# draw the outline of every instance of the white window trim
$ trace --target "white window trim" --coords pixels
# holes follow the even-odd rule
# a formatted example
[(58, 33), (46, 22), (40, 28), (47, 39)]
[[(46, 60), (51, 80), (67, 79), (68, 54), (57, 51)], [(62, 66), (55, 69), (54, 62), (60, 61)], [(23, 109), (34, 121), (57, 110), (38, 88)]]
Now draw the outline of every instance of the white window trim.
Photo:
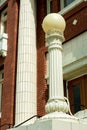
[(1, 12), (1, 27), (0, 32), (1, 34), (5, 32), (3, 32), (4, 30), (3, 24), (7, 19), (7, 15), (5, 16), (3, 15), (7, 12), (7, 8)]
[(60, 9), (62, 10), (58, 12), (59, 14), (64, 15), (65, 14), (80, 4), (80, 3), (85, 2), (87, 1), (87, 0), (76, 0), (74, 1), (70, 4), (64, 8), (63, 7), (63, 1), (61, 1), (61, 5), (63, 9)]
[(50, 4), (52, 0), (47, 0), (47, 14), (51, 13), (50, 12)]
[(8, 0), (0, 0), (0, 6), (6, 2)]

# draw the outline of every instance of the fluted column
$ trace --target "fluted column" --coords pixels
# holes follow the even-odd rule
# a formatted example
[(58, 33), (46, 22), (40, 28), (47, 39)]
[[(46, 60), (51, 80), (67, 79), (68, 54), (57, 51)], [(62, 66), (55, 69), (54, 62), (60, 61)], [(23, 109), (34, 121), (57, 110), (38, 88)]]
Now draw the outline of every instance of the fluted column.
[[(63, 36), (58, 32), (54, 31), (56, 32), (51, 32), (46, 38), (49, 45), (48, 47), (49, 57), (49, 73), (50, 77), (49, 75), (50, 88), (49, 97), (50, 99), (60, 97), (58, 96), (63, 97), (63, 83), (62, 79), (63, 81), (62, 70), (62, 46)], [(60, 86), (62, 86), (61, 88), (60, 90)], [(52, 41), (50, 40), (51, 38), (52, 40)]]
[(63, 79), (62, 64), (62, 43), (64, 39), (63, 34), (57, 30), (55, 30), (48, 32), (46, 35), (46, 40), (48, 44), (49, 65), (49, 99), (46, 105), (46, 112), (49, 113), (57, 111), (59, 112), (61, 111), (67, 113), (69, 109), (68, 106), (68, 105), (65, 100), (64, 98), (63, 83)]
[(17, 72), (16, 89), (16, 106), (15, 119), (15, 123), (16, 125), (26, 120), (32, 116), (34, 116), (36, 113), (36, 28), (35, 21), (36, 23), (35, 16), (36, 11), (35, 4), (35, 0), (20, 0), (20, 9), (19, 24), (19, 28), (18, 43), (18, 47), (17, 64)]

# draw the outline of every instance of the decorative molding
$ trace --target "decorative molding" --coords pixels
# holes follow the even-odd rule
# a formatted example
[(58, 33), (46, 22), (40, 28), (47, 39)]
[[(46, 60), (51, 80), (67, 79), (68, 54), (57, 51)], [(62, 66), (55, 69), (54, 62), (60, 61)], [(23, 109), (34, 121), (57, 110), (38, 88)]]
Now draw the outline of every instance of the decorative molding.
[(64, 121), (62, 120), (69, 121), (78, 122), (80, 120), (78, 118), (72, 115), (67, 114), (61, 111), (62, 112), (54, 111), (56, 112), (46, 114), (46, 115), (37, 120), (38, 121), (48, 119), (58, 119)]
[(45, 108), (47, 113), (51, 113), (56, 111), (60, 112), (62, 109), (62, 112), (67, 113), (69, 111), (69, 107), (67, 103), (64, 98), (55, 98), (53, 99), (49, 99), (47, 103)]
[(84, 57), (79, 59), (79, 60), (72, 62), (72, 63), (65, 66), (63, 66), (63, 71), (64, 79), (68, 79), (67, 80), (74, 78), (73, 77), (87, 73), (87, 56)]
[(73, 115), (78, 118), (84, 120), (82, 121), (86, 121), (87, 124), (87, 109), (83, 110), (81, 110)]
[(8, 37), (7, 34), (3, 33), (4, 34), (0, 34), (0, 54), (2, 57), (6, 57), (7, 55), (7, 41)]

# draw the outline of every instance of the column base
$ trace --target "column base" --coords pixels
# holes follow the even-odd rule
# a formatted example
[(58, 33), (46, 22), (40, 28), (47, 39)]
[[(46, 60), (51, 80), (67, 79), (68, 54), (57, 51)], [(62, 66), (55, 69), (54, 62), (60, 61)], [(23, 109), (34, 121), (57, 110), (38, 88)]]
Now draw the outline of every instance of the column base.
[(42, 117), (37, 120), (37, 121), (44, 120), (54, 119), (63, 120), (71, 121), (78, 122), (79, 119), (75, 117), (72, 115), (67, 114), (62, 112), (52, 112), (54, 113), (49, 113)]

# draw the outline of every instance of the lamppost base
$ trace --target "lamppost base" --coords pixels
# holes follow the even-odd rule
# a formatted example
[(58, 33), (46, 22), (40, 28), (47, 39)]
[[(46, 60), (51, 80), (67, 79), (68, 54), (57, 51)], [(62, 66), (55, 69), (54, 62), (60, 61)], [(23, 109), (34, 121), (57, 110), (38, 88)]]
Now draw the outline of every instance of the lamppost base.
[(72, 122), (78, 122), (80, 120), (72, 115), (67, 114), (62, 112), (56, 112), (58, 111), (55, 112), (46, 114), (46, 115), (38, 119), (39, 121), (42, 120), (56, 119), (62, 120), (66, 120)]

